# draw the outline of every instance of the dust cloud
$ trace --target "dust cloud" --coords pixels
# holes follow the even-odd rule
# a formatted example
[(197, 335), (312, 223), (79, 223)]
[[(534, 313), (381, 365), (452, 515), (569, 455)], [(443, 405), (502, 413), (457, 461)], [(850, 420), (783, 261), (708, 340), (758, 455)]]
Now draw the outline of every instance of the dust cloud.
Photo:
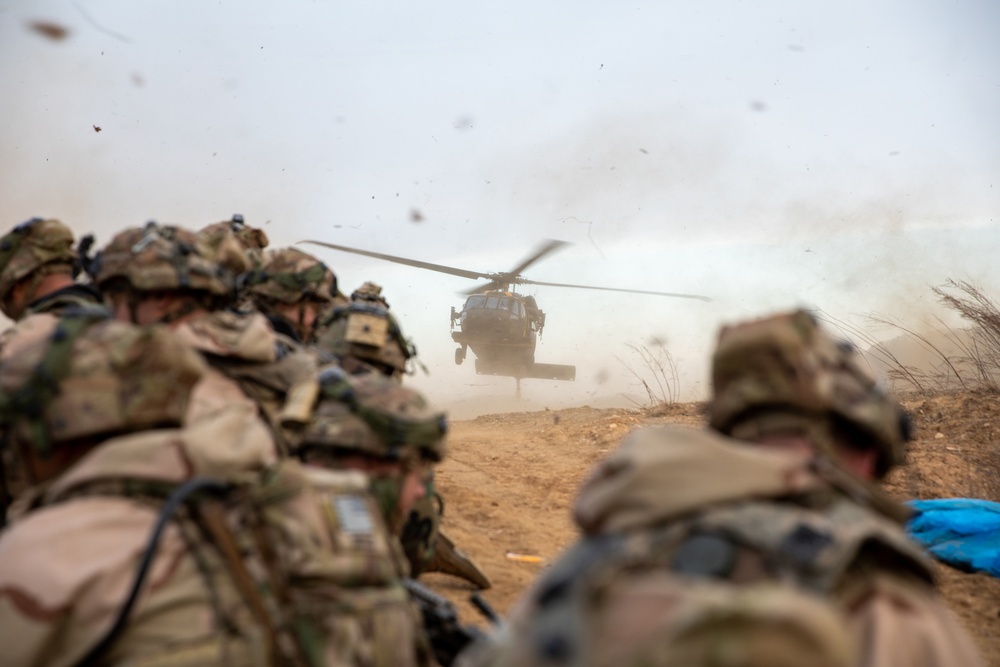
[[(475, 22), (412, 39), (394, 39), (406, 22), (397, 16), (369, 35), (371, 18), (332, 7), (287, 10), (264, 32), (245, 8), (205, 7), (194, 26), (166, 3), (137, 8), (110, 1), (87, 7), (91, 20), (70, 9), (13, 4), (0, 30), (4, 59), (0, 82), (20, 103), (8, 105), (0, 134), (0, 213), (10, 226), (35, 215), (59, 217), (81, 235), (94, 232), (102, 245), (117, 231), (152, 219), (196, 228), (241, 213), (279, 248), (312, 238), (484, 272), (509, 270), (545, 237), (572, 244), (523, 272), (533, 280), (708, 295), (711, 302), (524, 285), (548, 316), (536, 356), (539, 362), (577, 365), (576, 382), (524, 380), (517, 399), (513, 379), (475, 375), (471, 359), (456, 367), (446, 318), (473, 282), (303, 246), (333, 267), (347, 291), (370, 279), (380, 283), (430, 374), (419, 371), (409, 380), (459, 415), (580, 405), (630, 407), (650, 400), (642, 382), (657, 385), (629, 346), (662, 339), (677, 367), (672, 393), (685, 401), (707, 396), (709, 355), (720, 324), (787, 308), (810, 307), (864, 326), (864, 314), (876, 312), (908, 322), (930, 321), (941, 312), (930, 290), (950, 278), (975, 280), (994, 294), (1000, 287), (1000, 269), (990, 251), (997, 246), (998, 166), (991, 98), (979, 78), (992, 76), (995, 45), (982, 23), (964, 42), (969, 21), (944, 24), (926, 10), (906, 12), (905, 20), (923, 31), (899, 31), (868, 10), (849, 44), (820, 28), (835, 17), (796, 8), (753, 13), (753, 34), (742, 34), (736, 12), (724, 11), (725, 37), (710, 12), (671, 23), (673, 42), (658, 31), (622, 42), (595, 43), (584, 33), (610, 20), (587, 14), (574, 41), (544, 47), (479, 33)], [(26, 27), (34, 20), (56, 21), (69, 32), (57, 43)], [(641, 12), (613, 18), (638, 31), (657, 23)], [(951, 95), (926, 97), (935, 85), (947, 85)], [(511, 39), (523, 33), (516, 23), (504, 23)], [(412, 64), (401, 81), (398, 63)], [(655, 38), (656, 48), (633, 48)]]

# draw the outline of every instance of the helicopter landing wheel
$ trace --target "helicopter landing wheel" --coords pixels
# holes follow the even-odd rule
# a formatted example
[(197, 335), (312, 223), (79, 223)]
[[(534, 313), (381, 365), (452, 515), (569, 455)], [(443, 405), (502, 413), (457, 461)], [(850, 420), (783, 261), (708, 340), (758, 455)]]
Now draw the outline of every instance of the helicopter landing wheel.
[(465, 358), (466, 352), (464, 348), (460, 347), (455, 350), (455, 365), (461, 365)]

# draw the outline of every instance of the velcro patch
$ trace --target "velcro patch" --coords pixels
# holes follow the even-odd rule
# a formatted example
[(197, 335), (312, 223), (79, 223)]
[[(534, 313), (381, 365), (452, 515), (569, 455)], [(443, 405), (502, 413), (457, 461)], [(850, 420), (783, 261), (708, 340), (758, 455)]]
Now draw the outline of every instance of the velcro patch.
[(388, 339), (389, 320), (374, 314), (352, 312), (348, 317), (345, 339), (350, 342), (381, 348), (385, 345)]

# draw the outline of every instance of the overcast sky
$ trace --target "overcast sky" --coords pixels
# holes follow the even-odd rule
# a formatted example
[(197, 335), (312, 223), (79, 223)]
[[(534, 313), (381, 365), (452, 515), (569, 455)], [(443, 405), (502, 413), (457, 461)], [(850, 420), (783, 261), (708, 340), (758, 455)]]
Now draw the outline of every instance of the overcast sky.
[[(934, 309), (930, 287), (951, 278), (972, 280), (997, 293), (1000, 238), (1000, 5), (993, 0), (796, 2), (506, 2), (502, 3), (203, 0), (0, 0), (0, 211), (9, 226), (35, 215), (59, 217), (81, 234), (94, 231), (103, 242), (119, 229), (152, 219), (196, 228), (238, 212), (268, 232), (274, 247), (312, 238), (481, 271), (508, 270), (546, 237), (573, 243), (525, 272), (532, 279), (707, 294), (712, 303), (543, 288), (530, 289), (549, 316), (537, 360), (578, 365), (577, 383), (524, 381), (524, 394), (557, 406), (629, 390), (627, 343), (664, 339), (682, 367), (684, 392), (698, 398), (705, 390), (705, 363), (719, 323), (780, 308), (809, 305), (848, 319), (874, 310), (916, 320)], [(432, 374), (417, 383), (445, 403), (464, 393), (508, 390), (512, 384), (475, 376), (469, 364), (456, 369), (446, 319), (470, 281), (306, 246), (336, 270), (346, 291), (371, 278), (381, 283)], [(31, 25), (52, 23), (69, 31), (55, 40)]]

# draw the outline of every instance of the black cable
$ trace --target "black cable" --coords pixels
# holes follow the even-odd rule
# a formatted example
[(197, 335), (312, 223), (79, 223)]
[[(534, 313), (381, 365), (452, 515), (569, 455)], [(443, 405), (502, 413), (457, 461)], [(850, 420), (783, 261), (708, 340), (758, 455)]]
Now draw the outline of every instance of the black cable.
[(83, 665), (93, 664), (111, 645), (122, 633), (141, 590), (164, 530), (178, 507), (194, 493), (205, 490), (220, 492), (228, 490), (229, 486), (214, 479), (204, 478), (194, 478), (177, 487), (167, 499), (160, 512), (144, 553), (128, 596), (109, 632), (102, 639), (78, 664)]

